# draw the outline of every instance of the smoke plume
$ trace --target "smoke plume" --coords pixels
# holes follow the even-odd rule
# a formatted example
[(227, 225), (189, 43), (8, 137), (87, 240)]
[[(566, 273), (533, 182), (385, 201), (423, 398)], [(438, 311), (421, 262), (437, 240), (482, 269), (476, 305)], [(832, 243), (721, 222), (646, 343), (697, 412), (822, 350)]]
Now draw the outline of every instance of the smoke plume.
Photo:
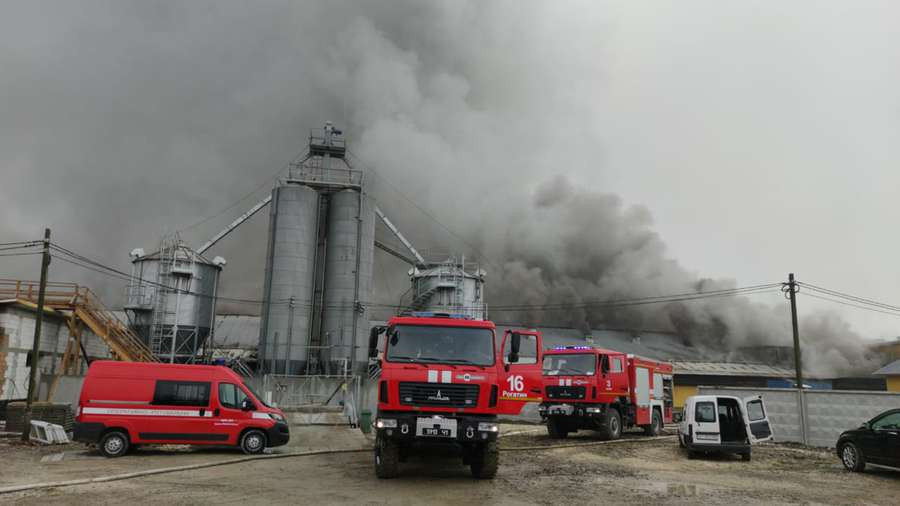
[[(38, 238), (48, 225), (60, 244), (126, 271), (131, 248), (154, 249), (162, 233), (178, 230), (187, 242), (198, 246), (269, 191), (273, 175), (305, 147), (307, 130), (331, 119), (347, 133), (355, 165), (366, 172), (369, 192), (417, 246), (483, 256), (491, 304), (564, 304), (734, 287), (735, 280), (705, 278), (676, 262), (656, 230), (649, 209), (624, 202), (644, 202), (666, 221), (667, 241), (696, 262), (747, 280), (787, 271), (767, 249), (775, 233), (795, 239), (781, 223), (784, 206), (814, 177), (819, 191), (842, 196), (856, 184), (843, 178), (848, 166), (893, 167), (898, 158), (891, 132), (896, 118), (878, 116), (895, 105), (896, 42), (873, 40), (868, 34), (893, 33), (894, 13), (856, 19), (846, 13), (834, 19), (798, 6), (794, 15), (827, 41), (840, 40), (844, 53), (821, 56), (831, 67), (816, 67), (817, 36), (796, 37), (791, 15), (772, 16), (755, 6), (658, 7), (651, 15), (632, 3), (479, 1), (427, 2), (242, 2), (220, 0), (188, 2), (22, 2), (5, 6), (0, 25), (0, 199), (5, 203), (0, 238), (11, 241)], [(791, 341), (784, 301), (733, 298), (637, 307), (518, 313), (502, 316), (588, 328), (602, 326), (671, 330), (695, 347), (726, 353), (757, 344), (785, 345)], [(807, 234), (787, 261), (826, 275), (855, 252), (831, 240), (849, 217), (894, 196), (854, 202), (852, 212), (828, 214), (840, 199), (823, 195), (795, 218)], [(261, 213), (208, 252), (229, 259), (220, 289), (225, 297), (260, 299), (262, 292), (267, 213)], [(836, 315), (816, 314), (801, 321), (809, 368), (836, 374), (866, 369), (860, 338)], [(122, 300), (123, 281), (54, 260), (51, 278), (88, 284), (114, 306)], [(378, 253), (374, 302), (395, 303), (408, 285), (403, 264)], [(34, 257), (3, 257), (0, 263), (3, 278), (36, 278)], [(255, 313), (260, 305), (224, 300), (219, 309)], [(856, 125), (861, 140), (849, 139), (844, 125)], [(675, 234), (702, 213), (704, 224)], [(441, 223), (426, 216), (403, 196), (410, 196)], [(697, 27), (699, 11), (718, 20)], [(881, 264), (896, 265), (886, 244)], [(850, 26), (865, 26), (863, 33), (843, 33)]]

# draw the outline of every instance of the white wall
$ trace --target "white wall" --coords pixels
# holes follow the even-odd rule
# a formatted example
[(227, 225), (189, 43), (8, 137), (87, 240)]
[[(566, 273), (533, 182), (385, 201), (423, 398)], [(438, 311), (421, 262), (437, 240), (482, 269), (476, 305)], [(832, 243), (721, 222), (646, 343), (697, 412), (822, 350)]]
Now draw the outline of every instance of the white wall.
[[(0, 400), (19, 398), (24, 398), (27, 392), (30, 369), (26, 364), (33, 345), (35, 322), (35, 314), (31, 311), (13, 304), (0, 305), (0, 335), (4, 336), (0, 341), (0, 370), (2, 374), (0, 380)], [(64, 319), (58, 316), (45, 314), (42, 322), (39, 367), (39, 372), (49, 375), (55, 373), (61, 365), (62, 356), (66, 348), (69, 331)], [(82, 334), (82, 339), (89, 357), (93, 358), (106, 358), (110, 356), (109, 349), (101, 339), (85, 327)]]

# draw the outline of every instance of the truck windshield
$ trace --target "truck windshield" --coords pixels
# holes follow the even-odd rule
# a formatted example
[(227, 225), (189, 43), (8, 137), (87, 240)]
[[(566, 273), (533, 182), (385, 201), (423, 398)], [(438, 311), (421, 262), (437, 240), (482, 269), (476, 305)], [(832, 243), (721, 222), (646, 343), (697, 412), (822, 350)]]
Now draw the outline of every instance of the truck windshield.
[(543, 360), (543, 375), (548, 376), (571, 375), (594, 375), (596, 370), (597, 360), (596, 356), (592, 354), (545, 354)]
[(440, 363), (488, 366), (495, 364), (494, 337), (491, 329), (479, 328), (402, 325), (398, 325), (389, 334), (386, 357), (388, 361), (401, 362)]

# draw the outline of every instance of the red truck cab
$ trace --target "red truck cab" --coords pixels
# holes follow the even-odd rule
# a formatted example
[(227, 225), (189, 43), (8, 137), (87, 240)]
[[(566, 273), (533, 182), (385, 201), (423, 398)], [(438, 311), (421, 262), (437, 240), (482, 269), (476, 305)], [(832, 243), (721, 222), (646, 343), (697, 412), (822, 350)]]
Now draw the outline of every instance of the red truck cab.
[(82, 386), (74, 430), (74, 440), (98, 446), (100, 453), (108, 457), (120, 457), (137, 444), (153, 444), (229, 445), (239, 447), (247, 454), (259, 454), (266, 448), (288, 444), (289, 428), (283, 412), (266, 404), (235, 372), (223, 366), (93, 361)]
[(664, 424), (672, 422), (672, 364), (592, 346), (565, 346), (546, 351), (543, 357), (544, 400), (538, 411), (546, 422), (549, 435), (554, 438), (564, 438), (570, 433), (583, 429), (599, 431), (603, 439), (617, 439), (623, 430), (635, 426), (641, 426), (648, 435), (659, 435)]
[(416, 313), (411, 316), (393, 317), (386, 326), (373, 328), (370, 336), (369, 357), (377, 378), (378, 406), (376, 420), (375, 472), (380, 479), (398, 476), (400, 462), (413, 452), (425, 446), (444, 446), (456, 448), (476, 478), (493, 478), (497, 470), (499, 456), (496, 442), (498, 434), (497, 414), (519, 414), (526, 402), (541, 401), (542, 383), (540, 365), (541, 333), (525, 330), (507, 331), (497, 347), (495, 324), (489, 321), (471, 320), (446, 314)]

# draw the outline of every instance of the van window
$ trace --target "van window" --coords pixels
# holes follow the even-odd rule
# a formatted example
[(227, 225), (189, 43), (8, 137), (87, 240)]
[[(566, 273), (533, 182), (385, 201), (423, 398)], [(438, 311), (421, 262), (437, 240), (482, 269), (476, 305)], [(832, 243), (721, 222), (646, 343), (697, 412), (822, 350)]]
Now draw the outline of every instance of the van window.
[(761, 401), (756, 400), (748, 403), (747, 406), (747, 411), (748, 417), (751, 422), (761, 420), (765, 418), (764, 408)]
[(167, 405), (198, 406), (205, 407), (209, 405), (209, 401), (211, 384), (207, 382), (173, 381), (162, 380), (157, 380), (155, 388), (153, 402), (154, 405)]
[(227, 383), (220, 383), (218, 389), (219, 401), (222, 406), (235, 409), (240, 409), (244, 399), (248, 397), (240, 388), (233, 384)]
[(614, 373), (619, 373), (623, 372), (622, 359), (619, 357), (613, 357), (612, 360), (611, 372)]
[(703, 423), (712, 423), (716, 422), (716, 408), (714, 402), (697, 402), (695, 409), (695, 421)]

